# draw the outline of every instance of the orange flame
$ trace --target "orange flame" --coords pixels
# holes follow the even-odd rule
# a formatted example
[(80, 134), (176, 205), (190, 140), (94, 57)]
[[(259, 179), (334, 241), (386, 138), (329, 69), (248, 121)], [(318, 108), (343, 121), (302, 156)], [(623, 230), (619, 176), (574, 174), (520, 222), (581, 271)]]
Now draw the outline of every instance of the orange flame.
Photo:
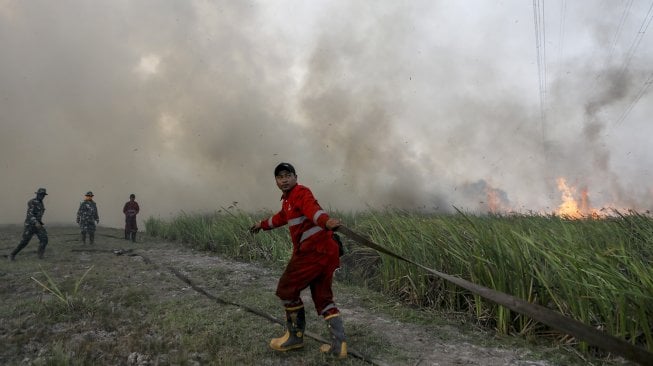
[(489, 212), (493, 213), (497, 213), (501, 208), (501, 201), (498, 190), (488, 187), (485, 190), (485, 191), (487, 198), (487, 203)]
[(580, 191), (579, 199), (576, 198), (576, 188), (567, 184), (565, 178), (559, 177), (557, 181), (558, 188), (561, 193), (563, 202), (560, 205), (556, 213), (561, 216), (567, 218), (577, 219), (591, 217), (595, 218), (600, 216), (598, 210), (592, 209), (590, 205), (588, 189), (583, 187)]

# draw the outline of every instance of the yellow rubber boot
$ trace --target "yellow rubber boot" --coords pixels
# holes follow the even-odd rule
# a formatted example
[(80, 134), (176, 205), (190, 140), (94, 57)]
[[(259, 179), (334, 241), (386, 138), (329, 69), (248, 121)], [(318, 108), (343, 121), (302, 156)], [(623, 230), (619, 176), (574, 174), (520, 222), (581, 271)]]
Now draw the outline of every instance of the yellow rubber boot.
[(286, 308), (286, 314), (287, 326), (284, 335), (278, 338), (273, 338), (270, 342), (269, 346), (274, 350), (284, 352), (290, 350), (301, 348), (304, 346), (303, 341), (303, 337), (305, 329), (305, 313), (303, 305), (291, 308)]
[(339, 313), (325, 317), (331, 336), (331, 344), (323, 344), (320, 348), (321, 353), (328, 353), (338, 358), (343, 359), (347, 357), (347, 346), (343, 323)]

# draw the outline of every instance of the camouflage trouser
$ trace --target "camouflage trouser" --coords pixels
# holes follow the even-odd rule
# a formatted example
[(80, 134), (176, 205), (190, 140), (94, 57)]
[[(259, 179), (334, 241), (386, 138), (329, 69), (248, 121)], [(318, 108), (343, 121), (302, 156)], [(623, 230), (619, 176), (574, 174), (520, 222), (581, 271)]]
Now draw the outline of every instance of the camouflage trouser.
[(87, 233), (94, 233), (96, 230), (96, 226), (95, 221), (91, 221), (81, 221), (79, 225), (80, 225), (81, 232), (82, 234)]
[(84, 221), (84, 220), (80, 222), (81, 238), (83, 244), (86, 244), (86, 234), (88, 233), (91, 245), (92, 244), (94, 244), (94, 234), (96, 230), (96, 228), (95, 221), (91, 220), (92, 221)]
[(22, 250), (30, 241), (34, 234), (36, 234), (39, 240), (39, 244), (38, 253), (39, 257), (42, 257), (46, 247), (48, 243), (48, 238), (46, 229), (42, 226), (40, 229), (33, 225), (25, 225), (24, 230), (22, 235), (22, 239), (18, 245), (11, 254), (14, 256)]

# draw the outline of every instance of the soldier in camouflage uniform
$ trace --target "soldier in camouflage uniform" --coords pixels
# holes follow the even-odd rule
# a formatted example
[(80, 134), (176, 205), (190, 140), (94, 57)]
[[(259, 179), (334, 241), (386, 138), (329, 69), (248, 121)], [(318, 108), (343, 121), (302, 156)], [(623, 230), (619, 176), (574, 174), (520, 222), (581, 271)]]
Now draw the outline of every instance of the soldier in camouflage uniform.
[(86, 245), (86, 235), (88, 232), (90, 244), (94, 244), (94, 235), (96, 228), (96, 223), (99, 223), (99, 216), (97, 206), (93, 200), (94, 194), (89, 190), (85, 195), (85, 199), (80, 204), (77, 214), (76, 222), (80, 225), (82, 243)]
[(47, 194), (45, 188), (39, 188), (36, 193), (36, 197), (27, 202), (27, 210), (22, 239), (16, 248), (11, 253), (9, 257), (10, 260), (15, 260), (15, 256), (28, 244), (35, 233), (39, 239), (38, 258), (42, 259), (48, 242), (47, 232), (42, 221), (45, 209), (43, 200)]

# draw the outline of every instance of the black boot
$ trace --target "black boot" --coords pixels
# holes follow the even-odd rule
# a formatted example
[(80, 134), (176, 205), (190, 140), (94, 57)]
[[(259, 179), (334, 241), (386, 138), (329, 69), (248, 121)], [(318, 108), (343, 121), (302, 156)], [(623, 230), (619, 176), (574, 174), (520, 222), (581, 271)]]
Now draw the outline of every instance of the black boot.
[(86, 242), (86, 233), (84, 232), (81, 233), (81, 238), (82, 244), (84, 244), (85, 246)]
[(13, 261), (15, 260), (15, 257), (27, 244), (28, 243), (24, 240), (22, 240), (18, 245), (11, 253), (9, 257), (10, 260)]
[(90, 244), (93, 245), (94, 243), (94, 232), (90, 232), (89, 235)]
[(292, 308), (286, 308), (286, 316), (287, 324), (285, 334), (278, 338), (273, 338), (270, 342), (270, 346), (273, 350), (282, 351), (286, 351), (303, 347), (303, 337), (306, 323), (305, 318), (305, 313), (303, 305)]
[(320, 351), (324, 353), (329, 353), (339, 358), (347, 358), (347, 347), (345, 334), (344, 327), (340, 313), (329, 316), (325, 318), (330, 332), (331, 338), (331, 344), (324, 344), (320, 347)]
[(136, 232), (131, 232), (131, 240), (132, 242), (136, 242)]
[(125, 239), (126, 240), (130, 240), (130, 232), (127, 230), (125, 230), (125, 235), (124, 233)]

